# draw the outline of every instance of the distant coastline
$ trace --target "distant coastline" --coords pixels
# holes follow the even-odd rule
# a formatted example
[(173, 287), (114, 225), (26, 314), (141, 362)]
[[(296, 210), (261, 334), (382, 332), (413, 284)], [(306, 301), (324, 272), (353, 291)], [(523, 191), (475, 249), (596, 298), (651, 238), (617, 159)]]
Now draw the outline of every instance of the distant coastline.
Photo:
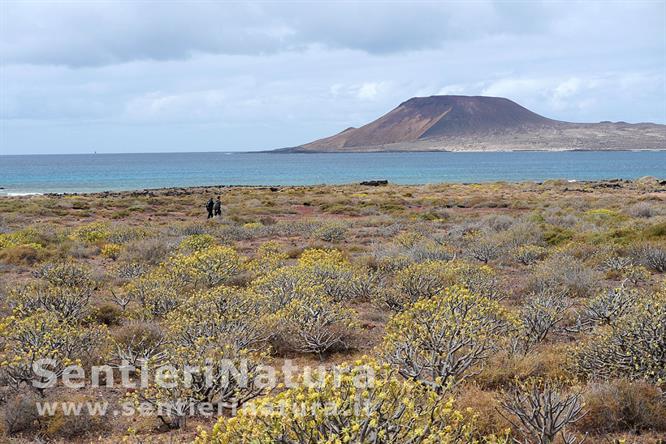
[[(92, 196), (97, 197), (117, 197), (121, 198), (143, 196), (171, 196), (199, 194), (214, 194), (218, 192), (222, 192), (226, 189), (237, 189), (241, 188), (278, 192), (285, 189), (296, 188), (329, 187), (352, 187), (363, 186), (358, 182), (306, 185), (268, 185), (216, 184), (182, 187), (167, 187), (148, 189), (105, 191), (58, 193), (19, 193), (4, 195), (0, 194), (0, 198), (28, 198), (37, 196), (58, 197)], [(576, 184), (604, 188), (622, 188), (624, 184), (638, 183), (648, 181), (663, 188), (656, 191), (666, 193), (666, 176), (662, 177), (648, 177), (636, 179), (619, 179), (585, 180), (549, 179), (541, 181), (528, 180), (520, 181), (495, 181), (503, 183), (542, 185), (548, 183), (561, 183)], [(423, 186), (444, 184), (448, 182), (429, 184), (403, 184), (389, 183), (385, 186), (421, 187)], [(490, 182), (465, 182), (460, 185), (478, 185)]]
[[(301, 150), (300, 147), (286, 147), (271, 150), (259, 151), (254, 152), (284, 154), (282, 153), (299, 154), (347, 154), (370, 153), (508, 153), (531, 152), (549, 152), (553, 153), (562, 152), (657, 152), (666, 151), (666, 147), (662, 148), (620, 148), (611, 150), (594, 148), (590, 149), (580, 148), (558, 149), (473, 149), (466, 150), (444, 149), (390, 149), (335, 151), (331, 151)], [(246, 154), (251, 152), (242, 152)]]

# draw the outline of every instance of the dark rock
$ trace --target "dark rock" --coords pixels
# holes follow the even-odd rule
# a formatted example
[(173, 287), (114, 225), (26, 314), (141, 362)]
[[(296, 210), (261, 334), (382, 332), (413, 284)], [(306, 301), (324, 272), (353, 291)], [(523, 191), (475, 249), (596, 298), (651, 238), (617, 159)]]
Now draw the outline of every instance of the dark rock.
[(360, 185), (365, 186), (383, 186), (388, 185), (388, 180), (372, 180), (368, 181), (364, 181), (360, 182)]

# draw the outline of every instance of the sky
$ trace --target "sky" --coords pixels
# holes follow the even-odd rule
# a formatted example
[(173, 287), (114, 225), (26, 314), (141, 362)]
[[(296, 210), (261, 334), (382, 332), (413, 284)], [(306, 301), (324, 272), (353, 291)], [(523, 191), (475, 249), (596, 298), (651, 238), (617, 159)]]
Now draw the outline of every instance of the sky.
[(293, 2), (153, 1), (0, 1), (0, 154), (204, 151), (248, 151), (294, 146), (372, 121), (411, 97), (445, 94), (504, 96), (546, 117), (576, 122), (617, 121), (666, 123), (666, 1), (529, 1)]

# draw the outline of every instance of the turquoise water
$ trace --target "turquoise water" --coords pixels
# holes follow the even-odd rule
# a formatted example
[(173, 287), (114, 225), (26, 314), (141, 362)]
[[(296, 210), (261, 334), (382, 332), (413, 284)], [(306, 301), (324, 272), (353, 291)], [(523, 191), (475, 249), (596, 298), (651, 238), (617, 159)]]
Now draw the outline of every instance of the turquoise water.
[(586, 180), (616, 178), (635, 178), (648, 175), (666, 178), (666, 151), (654, 152), (524, 152), (480, 153), (360, 153), (326, 154), (228, 153), (175, 153), (0, 156), (0, 193), (4, 195), (55, 192), (84, 192), (126, 190), (180, 186), (215, 185), (294, 185), (348, 183), (374, 179), (386, 179), (394, 183), (413, 184), (444, 182), (469, 182), (537, 180), (553, 179)]

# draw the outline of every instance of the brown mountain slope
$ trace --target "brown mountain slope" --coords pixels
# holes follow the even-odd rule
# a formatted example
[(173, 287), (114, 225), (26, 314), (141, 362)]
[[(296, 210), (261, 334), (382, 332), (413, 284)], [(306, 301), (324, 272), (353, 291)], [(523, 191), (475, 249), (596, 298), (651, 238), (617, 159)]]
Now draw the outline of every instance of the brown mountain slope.
[(445, 150), (462, 151), (524, 150), (611, 149), (666, 149), (666, 126), (651, 124), (602, 123), (596, 124), (580, 124), (557, 121), (543, 117), (505, 98), (474, 96), (433, 96), (410, 99), (380, 118), (359, 128), (349, 128), (336, 135), (285, 150), (290, 152), (413, 151)]

